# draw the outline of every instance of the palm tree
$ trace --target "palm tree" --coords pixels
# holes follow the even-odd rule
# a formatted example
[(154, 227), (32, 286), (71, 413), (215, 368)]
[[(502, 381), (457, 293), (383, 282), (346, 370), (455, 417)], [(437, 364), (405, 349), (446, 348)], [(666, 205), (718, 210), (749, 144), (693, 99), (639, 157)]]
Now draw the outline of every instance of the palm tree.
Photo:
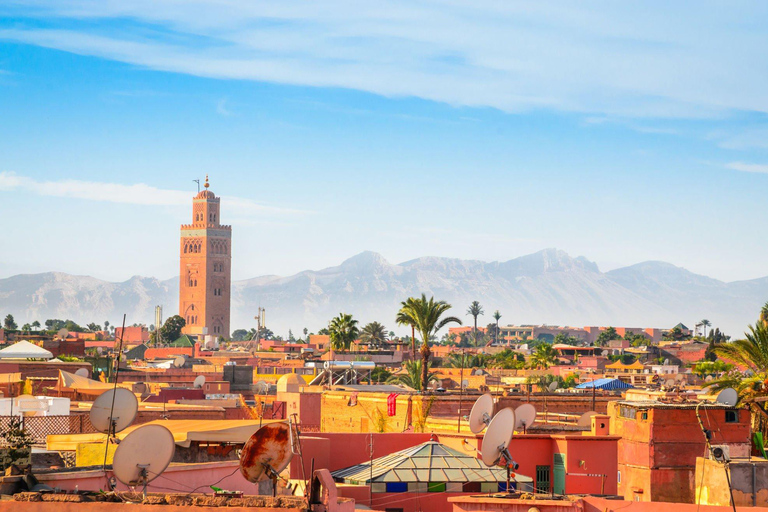
[(703, 327), (703, 336), (706, 337), (707, 327), (711, 326), (711, 322), (707, 319), (702, 319), (699, 324)]
[(398, 314), (398, 323), (410, 324), (420, 335), (422, 342), (421, 346), (422, 372), (422, 391), (426, 390), (429, 381), (428, 374), (430, 353), (429, 342), (430, 338), (446, 325), (452, 323), (462, 324), (461, 320), (455, 317), (442, 317), (452, 306), (444, 301), (435, 301), (433, 296), (429, 300), (424, 293), (420, 299), (411, 298), (406, 301)]
[(378, 322), (369, 322), (360, 332), (360, 338), (363, 343), (367, 343), (371, 347), (375, 347), (377, 348), (387, 343), (388, 340), (386, 328)]
[(412, 320), (404, 311), (414, 307), (414, 303), (417, 299), (411, 297), (401, 303), (401, 307), (396, 317), (396, 323), (399, 325), (409, 325), (412, 329), (411, 342), (412, 360), (415, 361), (416, 357), (415, 330), (415, 325)]
[(474, 335), (474, 344), (477, 348), (478, 343), (477, 336), (477, 317), (484, 314), (483, 308), (478, 301), (473, 301), (470, 305), (467, 311), (467, 314), (473, 316), (474, 320), (474, 327), (473, 331)]
[(726, 362), (735, 364), (747, 370), (743, 372), (736, 370), (728, 372), (718, 379), (712, 382), (712, 389), (716, 391), (730, 387), (735, 389), (738, 393), (740, 405), (747, 405), (752, 413), (752, 430), (756, 432), (762, 432), (765, 438), (768, 431), (768, 412), (765, 408), (765, 403), (759, 400), (768, 395), (768, 387), (766, 383), (768, 376), (768, 325), (760, 321), (754, 326), (749, 326), (749, 330), (745, 334), (745, 339), (717, 345), (713, 349), (716, 355)]
[(331, 321), (328, 328), (331, 348), (337, 351), (348, 350), (353, 342), (357, 339), (359, 332), (357, 325), (358, 321), (353, 319), (352, 315), (341, 313)]
[[(405, 374), (393, 375), (385, 382), (392, 384), (402, 384), (417, 390), (419, 390), (423, 375), (422, 376), (422, 360), (416, 360), (414, 361), (406, 361), (404, 364)], [(435, 372), (428, 372), (431, 367), (431, 363), (427, 363), (427, 383), (438, 380)]]
[(766, 302), (761, 309), (761, 311), (759, 317), (759, 322), (765, 325), (768, 325), (768, 302)]
[(536, 369), (546, 369), (555, 364), (557, 359), (555, 351), (549, 343), (542, 343), (537, 348), (535, 352), (531, 356), (529, 362), (529, 367)]
[(495, 344), (498, 345), (499, 327), (499, 319), (500, 319), (502, 315), (500, 314), (499, 310), (495, 310), (493, 314), (493, 318), (495, 319), (496, 323), (496, 335)]

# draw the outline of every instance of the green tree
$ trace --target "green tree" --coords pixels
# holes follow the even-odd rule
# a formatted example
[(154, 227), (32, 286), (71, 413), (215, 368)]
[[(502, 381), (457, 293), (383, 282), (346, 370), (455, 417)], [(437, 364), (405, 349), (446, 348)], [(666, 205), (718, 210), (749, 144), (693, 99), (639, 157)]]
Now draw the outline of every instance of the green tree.
[(606, 346), (610, 340), (614, 340), (622, 338), (617, 332), (615, 328), (610, 326), (601, 332), (597, 339), (595, 343), (596, 346)]
[[(395, 321), (399, 325), (406, 326), (410, 326), (412, 331), (410, 339), (411, 339), (411, 346), (412, 360), (416, 361), (416, 346), (412, 339), (415, 338), (415, 325), (412, 318), (406, 313), (406, 310), (416, 307), (414, 304), (417, 299), (411, 297), (401, 303), (401, 307), (397, 314)], [(408, 339), (407, 335), (404, 339)]]
[(478, 347), (477, 324), (477, 317), (484, 314), (484, 310), (478, 301), (473, 301), (470, 305), (467, 311), (467, 314), (472, 316), (474, 320), (474, 326), (473, 330), (474, 338), (474, 346)]
[(435, 301), (433, 296), (428, 299), (424, 293), (419, 300), (412, 298), (405, 302), (399, 314), (403, 315), (403, 319), (407, 318), (421, 337), (422, 383), (422, 391), (426, 390), (428, 382), (428, 375), (429, 361), (431, 354), (428, 340), (442, 328), (451, 323), (462, 324), (461, 320), (453, 316), (442, 317), (452, 306), (444, 301)]
[(90, 323), (86, 326), (89, 331), (93, 332), (100, 331), (101, 329), (100, 325), (94, 323)]
[(550, 344), (546, 343), (541, 343), (536, 349), (529, 359), (529, 367), (535, 369), (546, 369), (553, 365), (557, 362), (557, 357), (554, 350)]
[(13, 315), (9, 314), (5, 317), (3, 325), (6, 330), (16, 330), (18, 326), (17, 325), (14, 319)]
[[(437, 377), (435, 372), (430, 372), (431, 366), (430, 362), (423, 368), (423, 360), (416, 360), (414, 361), (406, 361), (403, 366), (405, 373), (391, 376), (387, 381), (387, 383), (401, 384), (412, 388), (418, 391), (423, 384), (425, 389), (429, 382), (436, 381)], [(426, 375), (426, 385), (424, 385), (424, 375)]]
[(341, 313), (331, 321), (328, 328), (330, 338), (330, 342), (332, 349), (338, 351), (349, 350), (352, 344), (357, 338), (359, 334), (359, 330), (357, 326), (358, 322), (349, 314)]
[(360, 338), (362, 342), (368, 344), (370, 348), (377, 348), (381, 347), (387, 343), (387, 332), (385, 327), (380, 323), (375, 321), (366, 324), (360, 332)]
[(701, 377), (712, 376), (716, 376), (723, 373), (731, 371), (734, 368), (732, 364), (726, 363), (723, 361), (720, 360), (716, 361), (706, 361), (697, 363), (692, 370), (693, 373)]
[(245, 329), (236, 329), (232, 334), (232, 340), (235, 341), (245, 341), (251, 338), (249, 336), (249, 331)]
[(29, 323), (25, 323), (22, 327), (21, 330), (25, 332), (28, 332), (32, 330), (31, 326)]
[(318, 332), (318, 335), (329, 335), (330, 333), (328, 328), (327, 327), (323, 327), (325, 328), (321, 328)]
[(564, 332), (559, 332), (554, 338), (553, 344), (563, 344), (570, 345), (574, 346), (578, 344), (581, 340), (578, 338), (571, 336)]
[(499, 321), (502, 315), (500, 314), (499, 310), (495, 310), (493, 314), (493, 318), (495, 319), (496, 328), (495, 331), (495, 344), (498, 345), (499, 341)]
[(710, 321), (707, 319), (702, 319), (699, 323), (703, 328), (703, 336), (706, 337), (707, 333), (707, 328), (712, 325)]
[(33, 329), (38, 330), (40, 329), (41, 325), (39, 321), (35, 320), (36, 321), (33, 321), (31, 325)]
[(392, 373), (384, 367), (380, 366), (376, 366), (371, 372), (371, 380), (378, 383), (385, 382), (389, 380), (392, 375)]
[(168, 318), (164, 324), (159, 330), (160, 338), (166, 343), (171, 343), (176, 340), (181, 336), (183, 327), (187, 324), (184, 318), (178, 315), (175, 315)]

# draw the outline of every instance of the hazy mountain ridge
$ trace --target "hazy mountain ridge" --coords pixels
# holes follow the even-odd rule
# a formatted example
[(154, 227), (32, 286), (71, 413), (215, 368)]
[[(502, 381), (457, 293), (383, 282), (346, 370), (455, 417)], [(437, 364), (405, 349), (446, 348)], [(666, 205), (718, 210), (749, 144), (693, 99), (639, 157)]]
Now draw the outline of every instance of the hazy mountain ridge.
[[(232, 283), (232, 328), (251, 327), (257, 306), (267, 308), (267, 326), (284, 335), (290, 327), (298, 335), (304, 326), (315, 332), (340, 311), (352, 313), (363, 323), (376, 319), (398, 332), (393, 320), (400, 301), (409, 296), (424, 293), (446, 300), (455, 306), (453, 313), (464, 319), (468, 303), (478, 299), (487, 311), (478, 321), (484, 325), (491, 322), (493, 310), (500, 309), (503, 323), (544, 323), (564, 325), (608, 325), (669, 327), (680, 321), (691, 324), (705, 317), (732, 335), (739, 335), (755, 319), (760, 308), (768, 297), (768, 277), (728, 283), (696, 274), (668, 263), (649, 261), (603, 273), (594, 262), (552, 248), (503, 262), (487, 262), (435, 257), (424, 257), (392, 265), (377, 253), (365, 252), (349, 258), (337, 266), (314, 271), (308, 270), (289, 276), (262, 276)], [(163, 304), (166, 318), (178, 310), (178, 279), (160, 280), (135, 276), (123, 283), (113, 283), (89, 277), (52, 273), (19, 275), (0, 280), (0, 314), (13, 313), (18, 323), (49, 318), (71, 318), (81, 323), (110, 321), (116, 323), (127, 313), (129, 322), (152, 323), (154, 305)]]

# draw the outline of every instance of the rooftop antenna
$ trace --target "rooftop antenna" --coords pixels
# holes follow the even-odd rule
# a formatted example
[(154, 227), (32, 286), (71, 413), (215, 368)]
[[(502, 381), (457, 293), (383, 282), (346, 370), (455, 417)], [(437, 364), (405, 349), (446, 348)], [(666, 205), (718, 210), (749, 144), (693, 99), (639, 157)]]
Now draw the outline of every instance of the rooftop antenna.
[(508, 449), (513, 433), (514, 427), (516, 422), (515, 413), (511, 408), (505, 408), (500, 411), (494, 416), (489, 425), (483, 438), (482, 447), (482, 460), (488, 467), (492, 466), (501, 465), (505, 467), (507, 472), (507, 481), (506, 486), (507, 492), (509, 492), (511, 477), (511, 471), (518, 469), (519, 465), (512, 457)]
[(735, 406), (738, 401), (738, 393), (732, 388), (726, 388), (721, 391), (717, 396), (716, 401), (717, 403), (728, 406)]
[(591, 426), (591, 420), (592, 416), (599, 414), (595, 411), (588, 411), (580, 416), (576, 424), (581, 427), (587, 427)]
[[(107, 393), (102, 393), (93, 404), (90, 412), (92, 425), (103, 432), (107, 433), (107, 441), (105, 444), (105, 450), (103, 462), (103, 468), (105, 470), (110, 438), (118, 431), (115, 428), (117, 416), (115, 414), (116, 399), (118, 395), (117, 391), (117, 387), (120, 365), (120, 359), (122, 355), (123, 340), (125, 331), (126, 314), (124, 314), (121, 328), (119, 344), (115, 358), (115, 369), (114, 384), (111, 395)], [(111, 401), (109, 412), (107, 419), (107, 425), (102, 425), (105, 429), (99, 429), (93, 421), (94, 408), (99, 400), (103, 395), (107, 395), (100, 404), (101, 412), (103, 418), (103, 413), (106, 408), (107, 401)], [(121, 430), (127, 427), (133, 420), (138, 409), (138, 403), (134, 394), (126, 389), (132, 396), (133, 400), (136, 404), (135, 411), (126, 425), (119, 430)], [(133, 407), (125, 404), (131, 404), (128, 398), (123, 398), (119, 404), (122, 408)], [(121, 416), (126, 417), (127, 410), (121, 410)], [(97, 421), (100, 419), (97, 413)]]
[(493, 397), (489, 394), (485, 394), (477, 399), (471, 410), (469, 418), (469, 426), (471, 431), (476, 434), (480, 432), (490, 424), (494, 409)]
[(266, 424), (255, 432), (243, 447), (240, 459), (240, 471), (244, 478), (252, 483), (256, 483), (270, 479), (273, 484), (273, 496), (276, 496), (278, 474), (287, 467), (293, 456), (293, 449), (292, 444), (293, 438), (290, 426), (284, 422)]
[(521, 428), (524, 434), (526, 433), (528, 428), (534, 424), (536, 420), (536, 409), (531, 403), (524, 403), (515, 410), (515, 425), (514, 430), (518, 432)]
[(147, 484), (162, 474), (168, 466), (173, 458), (175, 451), (175, 442), (172, 434), (166, 427), (156, 424), (149, 424), (138, 428), (126, 436), (118, 446), (113, 459), (113, 468), (114, 476), (121, 482), (129, 487), (143, 486), (143, 495), (146, 499)]
[(200, 190), (200, 180), (198, 179), (191, 180), (197, 184), (197, 191), (199, 194)]

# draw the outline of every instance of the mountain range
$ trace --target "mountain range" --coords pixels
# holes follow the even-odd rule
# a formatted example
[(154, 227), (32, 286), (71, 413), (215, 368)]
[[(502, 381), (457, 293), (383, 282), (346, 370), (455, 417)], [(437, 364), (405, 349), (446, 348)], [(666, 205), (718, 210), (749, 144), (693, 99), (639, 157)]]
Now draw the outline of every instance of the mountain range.
[[(478, 324), (491, 323), (493, 310), (502, 312), (501, 324), (602, 325), (667, 328), (682, 322), (690, 327), (705, 317), (728, 334), (738, 336), (756, 319), (761, 307), (768, 299), (768, 277), (744, 281), (725, 282), (693, 273), (669, 263), (650, 261), (602, 273), (595, 263), (583, 257), (572, 257), (558, 249), (549, 249), (503, 262), (488, 262), (435, 257), (425, 257), (393, 265), (375, 252), (363, 252), (331, 268), (304, 271), (291, 276), (263, 276), (232, 283), (232, 329), (254, 327), (253, 317), (259, 304), (267, 309), (267, 327), (285, 336), (290, 328), (298, 336), (304, 327), (315, 332), (341, 311), (353, 314), (363, 324), (377, 319), (389, 329), (405, 333), (393, 321), (399, 302), (410, 296), (426, 293), (455, 306), (453, 312), (469, 325), (473, 319), (465, 315), (468, 304), (477, 299), (486, 309)], [(19, 323), (56, 318), (70, 318), (80, 323), (117, 323), (125, 312), (129, 322), (152, 323), (155, 304), (163, 305), (166, 318), (178, 310), (178, 278), (166, 280), (135, 276), (125, 282), (113, 283), (90, 277), (53, 272), (17, 275), (0, 280), (0, 314), (12, 313)]]

